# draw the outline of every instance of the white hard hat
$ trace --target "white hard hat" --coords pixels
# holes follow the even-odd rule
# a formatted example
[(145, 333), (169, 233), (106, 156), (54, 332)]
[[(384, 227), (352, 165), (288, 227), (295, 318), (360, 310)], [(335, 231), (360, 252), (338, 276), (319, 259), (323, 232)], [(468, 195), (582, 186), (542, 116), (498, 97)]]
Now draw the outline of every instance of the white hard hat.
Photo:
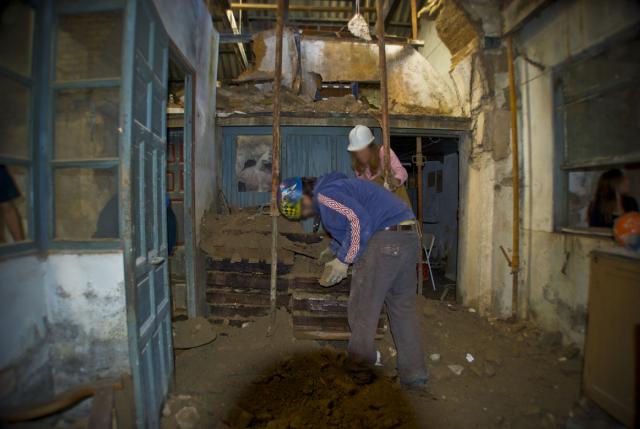
[(365, 148), (374, 141), (374, 137), (371, 130), (367, 126), (361, 125), (356, 125), (349, 133), (349, 144), (347, 150), (353, 152), (358, 151)]

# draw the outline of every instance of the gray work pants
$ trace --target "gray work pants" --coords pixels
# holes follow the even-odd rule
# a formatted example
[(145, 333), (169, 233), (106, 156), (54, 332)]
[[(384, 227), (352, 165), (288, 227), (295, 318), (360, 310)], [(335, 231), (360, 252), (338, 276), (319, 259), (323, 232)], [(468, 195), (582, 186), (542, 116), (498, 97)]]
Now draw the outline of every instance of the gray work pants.
[(381, 231), (374, 234), (368, 243), (366, 248), (354, 265), (348, 307), (348, 316), (351, 333), (348, 349), (350, 357), (357, 361), (372, 364), (376, 362), (376, 348), (374, 343), (380, 312), (386, 303), (392, 333), (397, 350), (397, 362), (400, 381), (407, 384), (428, 379), (427, 375), (421, 341), (420, 329), (416, 312), (416, 265), (419, 255), (419, 241), (417, 233), (413, 231)]

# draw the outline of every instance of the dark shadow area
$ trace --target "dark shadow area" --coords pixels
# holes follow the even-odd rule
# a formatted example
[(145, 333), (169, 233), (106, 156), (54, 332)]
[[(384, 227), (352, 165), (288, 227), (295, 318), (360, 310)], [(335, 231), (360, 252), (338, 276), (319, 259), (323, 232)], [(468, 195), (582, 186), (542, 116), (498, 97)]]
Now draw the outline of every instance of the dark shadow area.
[(255, 428), (418, 428), (417, 422), (410, 404), (394, 380), (371, 369), (356, 365), (347, 359), (347, 354), (325, 346), (321, 351), (295, 355), (276, 364), (244, 390), (226, 418), (225, 423), (232, 427)]

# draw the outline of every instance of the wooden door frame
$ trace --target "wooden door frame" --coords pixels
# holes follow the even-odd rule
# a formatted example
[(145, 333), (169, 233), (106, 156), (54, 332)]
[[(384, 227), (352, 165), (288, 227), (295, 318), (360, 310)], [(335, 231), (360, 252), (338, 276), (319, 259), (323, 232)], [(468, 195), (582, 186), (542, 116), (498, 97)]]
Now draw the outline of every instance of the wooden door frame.
[(190, 319), (198, 316), (198, 296), (196, 292), (197, 277), (196, 262), (197, 249), (195, 239), (196, 235), (195, 228), (196, 223), (195, 214), (195, 176), (194, 172), (195, 148), (195, 112), (196, 72), (194, 68), (169, 35), (169, 59), (179, 66), (184, 73), (185, 91), (185, 104), (183, 116), (183, 143), (184, 165), (183, 173), (185, 186), (183, 207), (185, 260), (185, 270), (187, 298), (187, 314)]

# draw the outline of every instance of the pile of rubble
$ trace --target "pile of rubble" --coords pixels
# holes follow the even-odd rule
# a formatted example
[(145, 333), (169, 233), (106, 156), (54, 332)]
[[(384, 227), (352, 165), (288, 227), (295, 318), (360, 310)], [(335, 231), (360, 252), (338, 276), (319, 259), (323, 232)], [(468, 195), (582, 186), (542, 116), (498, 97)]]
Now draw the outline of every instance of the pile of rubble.
[[(218, 88), (216, 106), (219, 116), (224, 116), (234, 113), (248, 113), (273, 112), (273, 86), (270, 82), (264, 84), (248, 84), (229, 86)], [(296, 94), (292, 89), (282, 87), (282, 112), (315, 113), (333, 113), (366, 114), (370, 112), (375, 113), (379, 111), (369, 104), (365, 98), (357, 99), (352, 95), (347, 95), (340, 97), (332, 97), (325, 100), (314, 101), (311, 97)]]

